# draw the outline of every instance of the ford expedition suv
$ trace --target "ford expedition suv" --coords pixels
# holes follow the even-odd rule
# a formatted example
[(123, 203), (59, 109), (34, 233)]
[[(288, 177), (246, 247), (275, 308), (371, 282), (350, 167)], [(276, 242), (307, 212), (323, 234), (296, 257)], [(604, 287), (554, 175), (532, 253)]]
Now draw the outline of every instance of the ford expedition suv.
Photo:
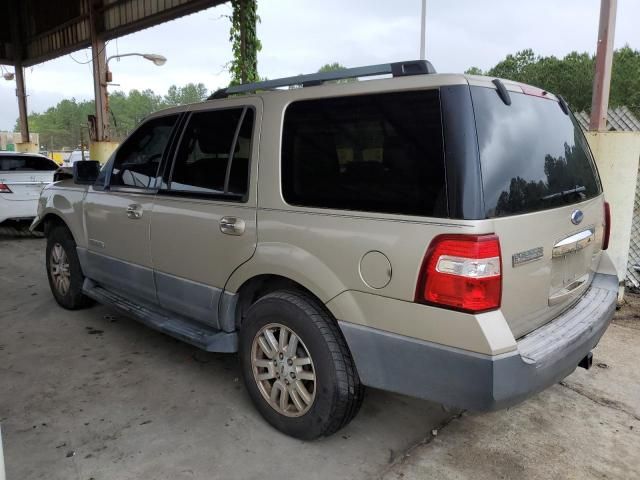
[[(417, 61), (379, 65), (268, 81), (222, 89), (202, 103), (168, 109), (149, 116), (120, 146), (99, 172), (97, 162), (76, 162), (73, 180), (59, 181), (43, 191), (32, 228), (46, 232), (46, 269), (54, 297), (63, 308), (76, 309), (95, 301), (115, 307), (147, 325), (209, 351), (238, 352), (247, 389), (258, 410), (277, 430), (308, 440), (336, 432), (357, 414), (365, 385), (478, 411), (510, 406), (563, 379), (579, 365), (589, 366), (592, 351), (613, 316), (619, 283), (607, 252), (610, 219), (594, 160), (581, 129), (563, 99), (538, 88), (505, 80), (457, 74), (436, 74), (429, 62)], [(346, 77), (391, 76), (367, 81), (335, 82)]]

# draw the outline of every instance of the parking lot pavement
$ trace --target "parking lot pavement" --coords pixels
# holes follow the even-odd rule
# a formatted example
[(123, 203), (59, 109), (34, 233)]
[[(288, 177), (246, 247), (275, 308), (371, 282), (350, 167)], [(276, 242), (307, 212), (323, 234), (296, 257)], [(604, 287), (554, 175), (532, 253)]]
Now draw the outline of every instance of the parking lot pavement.
[(503, 479), (640, 479), (640, 370), (637, 365), (640, 354), (640, 311), (638, 297), (627, 296), (633, 303), (622, 308), (594, 352), (594, 367), (588, 371), (579, 369), (561, 383), (518, 406), (504, 411), (479, 415), (464, 414), (450, 423), (387, 469), (385, 480), (460, 479), (486, 480)]
[(261, 478), (347, 479), (372, 478), (399, 479), (592, 478), (623, 479), (640, 478), (640, 369), (636, 368), (640, 352), (640, 300), (621, 310), (595, 352), (594, 366), (589, 372), (579, 369), (562, 383), (516, 407), (491, 414), (448, 414), (434, 404), (369, 389), (361, 413), (348, 427), (329, 439), (307, 443), (285, 437), (265, 424), (248, 400), (234, 355), (208, 354), (153, 331), (102, 306), (74, 312), (62, 310), (51, 298), (44, 270), (44, 239), (0, 238), (0, 418), (8, 479), (246, 479)]
[(153, 331), (100, 305), (86, 310), (70, 312), (59, 308), (50, 294), (44, 269), (44, 239), (0, 238), (0, 422), (2, 429), (7, 478), (16, 479), (205, 479), (302, 478), (306, 479), (373, 478), (451, 415), (434, 404), (373, 390), (369, 390), (358, 418), (331, 438), (307, 444), (284, 436), (267, 425), (251, 405), (242, 382), (235, 355), (209, 354)]

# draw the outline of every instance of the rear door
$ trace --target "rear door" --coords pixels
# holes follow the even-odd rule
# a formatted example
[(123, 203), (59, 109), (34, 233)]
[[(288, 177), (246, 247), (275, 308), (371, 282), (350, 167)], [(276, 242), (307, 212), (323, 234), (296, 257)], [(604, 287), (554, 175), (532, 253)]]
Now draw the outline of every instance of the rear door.
[(163, 161), (178, 120), (178, 114), (149, 119), (142, 125), (116, 150), (105, 187), (98, 185), (90, 187), (84, 202), (84, 210), (88, 239), (88, 246), (86, 263), (87, 276), (109, 287), (127, 295), (156, 303), (156, 297), (149, 246), (149, 229), (155, 195), (161, 180)]
[(603, 226), (603, 203), (602, 190), (593, 159), (580, 127), (572, 116), (565, 113), (555, 98), (534, 89), (528, 93), (511, 91), (511, 105), (502, 101), (494, 88), (472, 86), (471, 91), (475, 114), (481, 165), (485, 215), (492, 219), (501, 243), (503, 268), (502, 310), (516, 338), (521, 336), (548, 322), (578, 299), (589, 286), (600, 257)]
[(45, 157), (37, 155), (2, 155), (0, 158), (0, 183), (4, 184), (7, 188), (0, 189), (0, 199), (10, 201), (31, 201), (36, 202), (44, 186), (53, 181), (53, 173), (59, 167), (53, 161)]
[(257, 243), (256, 222), (257, 189), (256, 183), (259, 128), (262, 109), (260, 100), (251, 100), (234, 107), (193, 111), (188, 119), (175, 154), (174, 163), (157, 195), (151, 220), (150, 243), (159, 303), (166, 308), (222, 329), (234, 328), (218, 323), (218, 303), (227, 280), (234, 270), (253, 255)]

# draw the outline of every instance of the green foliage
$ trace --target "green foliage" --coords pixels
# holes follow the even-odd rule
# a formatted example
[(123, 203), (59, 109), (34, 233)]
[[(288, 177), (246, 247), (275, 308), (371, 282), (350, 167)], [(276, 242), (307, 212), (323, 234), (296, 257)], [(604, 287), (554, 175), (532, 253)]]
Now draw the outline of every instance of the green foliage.
[(335, 63), (327, 64), (323, 65), (318, 71), (318, 73), (319, 73), (344, 70), (347, 68), (341, 64), (337, 62), (333, 62)]
[(483, 71), (479, 68), (474, 66), (466, 70), (464, 73), (470, 75), (483, 75)]
[(195, 83), (190, 83), (182, 87), (178, 87), (172, 84), (164, 98), (164, 104), (167, 106), (174, 106), (200, 102), (206, 99), (208, 95), (208, 91), (203, 83), (193, 84)]
[[(115, 140), (122, 139), (149, 114), (164, 108), (202, 101), (208, 96), (208, 92), (203, 83), (194, 84), (190, 83), (181, 87), (171, 86), (163, 97), (148, 89), (141, 91), (132, 89), (128, 94), (121, 91), (112, 92), (109, 96), (109, 108), (111, 113), (110, 124), (111, 137)], [(88, 143), (87, 116), (95, 113), (94, 101), (78, 101), (72, 98), (63, 100), (56, 105), (41, 113), (31, 113), (28, 118), (31, 131), (40, 133), (40, 142), (49, 149), (76, 148), (83, 141)], [(15, 132), (19, 130), (18, 124), (16, 120)]]
[[(75, 98), (62, 100), (54, 107), (48, 109), (42, 113), (34, 113), (28, 116), (28, 120), (31, 131), (40, 133), (40, 143), (47, 146), (48, 149), (56, 148), (63, 145), (72, 148), (77, 147), (80, 143), (80, 131), (82, 127), (87, 125), (87, 115), (95, 113), (94, 105), (94, 101), (77, 101)], [(83, 134), (84, 140), (89, 136), (85, 127)], [(18, 121), (16, 121), (15, 131), (19, 131)]]
[(243, 83), (248, 83), (260, 81), (257, 64), (257, 54), (261, 50), (262, 46), (260, 41), (257, 37), (257, 23), (261, 20), (257, 14), (257, 0), (232, 0), (233, 13), (230, 17), (231, 22), (230, 35), (229, 39), (232, 44), (233, 59), (228, 66), (232, 77), (230, 85), (237, 85)]
[[(318, 73), (337, 71), (346, 70), (346, 67), (341, 64), (337, 62), (333, 62), (335, 63), (327, 64), (323, 65), (318, 71)], [(357, 81), (357, 78), (349, 78), (340, 80), (333, 81), (327, 83), (348, 83), (352, 82)]]
[[(543, 57), (535, 54), (530, 48), (516, 53), (507, 55), (505, 59), (484, 73), (489, 76), (505, 78), (537, 86), (553, 93), (562, 95), (575, 111), (590, 111), (595, 62), (595, 57), (587, 53), (572, 52), (561, 59), (554, 56)], [(640, 116), (640, 51), (625, 46), (614, 52), (610, 98), (610, 108), (627, 105), (636, 116)], [(472, 67), (464, 73), (476, 74), (484, 74), (476, 67)]]
[(636, 117), (640, 118), (640, 50), (633, 50), (627, 45), (615, 51), (613, 64), (610, 100), (612, 105), (626, 105), (632, 110)]

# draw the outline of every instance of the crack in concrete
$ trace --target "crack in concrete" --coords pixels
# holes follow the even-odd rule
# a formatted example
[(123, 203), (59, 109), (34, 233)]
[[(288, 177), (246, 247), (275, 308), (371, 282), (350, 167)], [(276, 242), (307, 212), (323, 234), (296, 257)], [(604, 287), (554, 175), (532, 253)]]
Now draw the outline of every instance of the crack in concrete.
[(403, 464), (417, 448), (428, 445), (441, 433), (441, 431), (454, 421), (461, 418), (465, 412), (464, 410), (445, 419), (432, 430), (437, 432), (437, 435), (430, 434), (426, 437), (411, 445), (406, 448), (399, 454), (395, 458), (390, 460), (389, 464), (381, 471), (377, 478), (381, 479), (394, 469), (396, 467)]
[(640, 422), (640, 416), (629, 410), (620, 402), (599, 396), (577, 386), (570, 385), (563, 381), (559, 382), (559, 384), (564, 387), (599, 405), (624, 413), (630, 416), (635, 420)]

